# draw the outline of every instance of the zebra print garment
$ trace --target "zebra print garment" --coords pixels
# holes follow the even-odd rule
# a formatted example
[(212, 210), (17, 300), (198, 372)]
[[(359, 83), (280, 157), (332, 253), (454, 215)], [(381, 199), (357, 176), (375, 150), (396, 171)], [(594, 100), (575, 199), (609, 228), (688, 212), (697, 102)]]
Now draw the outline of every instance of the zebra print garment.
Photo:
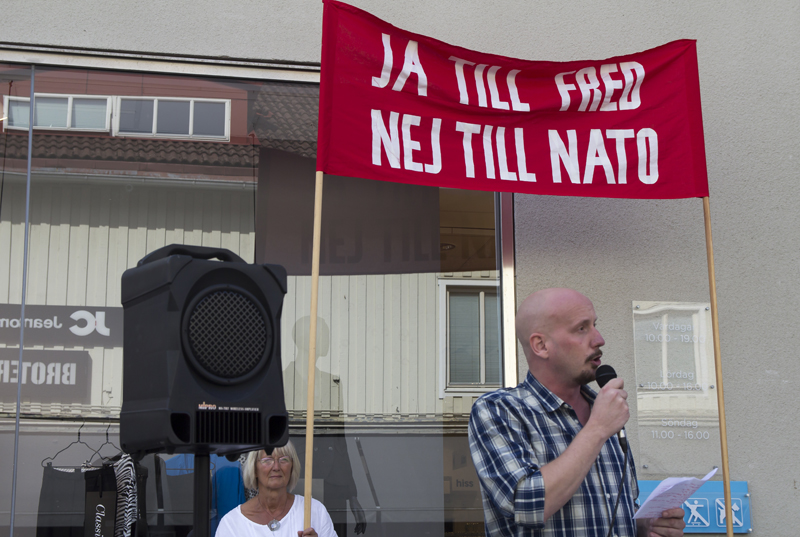
[(116, 519), (115, 524), (114, 537), (130, 537), (133, 522), (138, 518), (138, 510), (137, 493), (134, 464), (130, 455), (123, 453), (118, 461), (113, 464), (116, 478), (117, 496)]

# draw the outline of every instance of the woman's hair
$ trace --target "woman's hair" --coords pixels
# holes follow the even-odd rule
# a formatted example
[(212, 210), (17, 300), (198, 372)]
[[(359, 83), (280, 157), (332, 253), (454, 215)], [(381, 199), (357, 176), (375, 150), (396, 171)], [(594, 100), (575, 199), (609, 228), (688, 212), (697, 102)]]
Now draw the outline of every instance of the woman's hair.
[[(271, 456), (277, 459), (283, 456), (287, 456), (291, 458), (292, 462), (292, 470), (287, 489), (291, 493), (299, 480), (301, 471), (301, 464), (295, 448), (290, 440), (284, 447), (275, 448), (272, 453)], [(259, 454), (265, 450), (259, 449), (248, 453), (243, 470), (243, 480), (245, 488), (256, 490), (258, 489), (258, 483), (256, 465), (259, 464)]]

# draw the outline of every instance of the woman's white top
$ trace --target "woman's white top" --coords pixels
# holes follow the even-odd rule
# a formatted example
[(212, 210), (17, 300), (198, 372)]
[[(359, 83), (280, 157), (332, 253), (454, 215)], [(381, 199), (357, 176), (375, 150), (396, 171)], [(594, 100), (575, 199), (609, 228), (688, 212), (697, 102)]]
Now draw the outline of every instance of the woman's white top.
[[(293, 504), (289, 511), (280, 521), (280, 527), (272, 532), (267, 525), (261, 525), (250, 520), (242, 514), (240, 505), (236, 507), (225, 515), (220, 522), (215, 537), (297, 537), (297, 532), (303, 530), (304, 514), (304, 496), (295, 495)], [(337, 537), (333, 527), (332, 521), (325, 507), (318, 501), (311, 498), (311, 527), (315, 530), (319, 537)]]

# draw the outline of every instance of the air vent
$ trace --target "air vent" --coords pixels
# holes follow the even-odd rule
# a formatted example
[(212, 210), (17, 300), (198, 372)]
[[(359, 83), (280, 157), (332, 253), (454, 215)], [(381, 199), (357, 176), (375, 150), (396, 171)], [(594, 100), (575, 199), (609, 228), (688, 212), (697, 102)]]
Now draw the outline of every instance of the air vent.
[(260, 444), (261, 440), (261, 412), (243, 411), (197, 410), (196, 419), (195, 444)]

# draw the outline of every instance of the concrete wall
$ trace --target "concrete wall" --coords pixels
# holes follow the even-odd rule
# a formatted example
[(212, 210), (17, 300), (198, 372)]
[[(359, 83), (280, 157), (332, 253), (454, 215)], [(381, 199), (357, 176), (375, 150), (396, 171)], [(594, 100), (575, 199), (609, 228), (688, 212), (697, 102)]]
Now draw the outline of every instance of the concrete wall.
[[(732, 479), (750, 481), (754, 535), (793, 535), (800, 524), (800, 464), (797, 457), (800, 434), (793, 410), (800, 406), (800, 396), (793, 385), (800, 376), (796, 352), (800, 338), (794, 322), (800, 267), (798, 220), (800, 191), (796, 161), (800, 155), (796, 133), (800, 112), (800, 69), (796, 61), (800, 43), (800, 4), (792, 1), (756, 2), (611, 2), (539, 1), (412, 1), (360, 0), (353, 3), (401, 27), (473, 49), (530, 59), (562, 60), (600, 58), (642, 50), (679, 38), (697, 38), (712, 210)], [(607, 357), (624, 377), (634, 378), (631, 300), (707, 301), (708, 295), (701, 201), (660, 201), (589, 200), (515, 196), (518, 297), (551, 284), (576, 287), (594, 299), (607, 345)], [(55, 3), (45, 0), (5, 1), (3, 41), (135, 51), (318, 62), (322, 5), (317, 1), (268, 1), (254, 2), (87, 0)]]

